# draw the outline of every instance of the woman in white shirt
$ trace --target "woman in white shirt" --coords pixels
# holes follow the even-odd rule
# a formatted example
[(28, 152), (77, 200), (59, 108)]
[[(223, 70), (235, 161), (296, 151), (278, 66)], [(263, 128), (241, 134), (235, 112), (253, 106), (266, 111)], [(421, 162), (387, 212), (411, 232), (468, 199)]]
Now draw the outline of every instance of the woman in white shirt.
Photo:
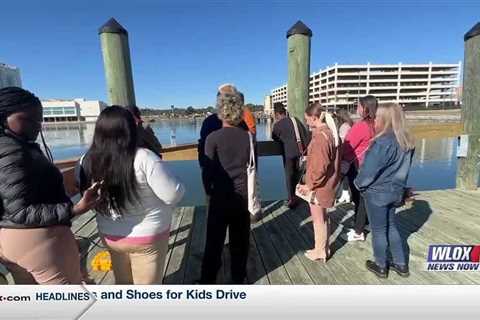
[(137, 130), (134, 119), (129, 111), (119, 106), (112, 106), (105, 109), (98, 118), (91, 147), (81, 161), (77, 177), (81, 191), (87, 188), (91, 181), (102, 181), (102, 189), (103, 201), (96, 208), (98, 229), (103, 242), (110, 252), (116, 284), (162, 284), (165, 260), (168, 249), (168, 243), (172, 213), (184, 194), (185, 188), (168, 169), (163, 161), (153, 152), (147, 149), (137, 147)]

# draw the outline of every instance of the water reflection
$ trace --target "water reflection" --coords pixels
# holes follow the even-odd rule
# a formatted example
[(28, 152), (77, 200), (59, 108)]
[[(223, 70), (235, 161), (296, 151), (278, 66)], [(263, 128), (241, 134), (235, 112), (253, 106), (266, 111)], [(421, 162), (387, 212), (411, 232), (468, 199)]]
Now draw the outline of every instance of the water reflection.
[(429, 190), (454, 188), (455, 186), (457, 164), (456, 151), (456, 138), (443, 138), (439, 139), (419, 139), (416, 143), (416, 149), (414, 162), (409, 179), (409, 184), (417, 190)]
[[(54, 151), (55, 159), (58, 160), (79, 156), (78, 150), (87, 147), (91, 142), (93, 137), (95, 125), (92, 122), (87, 124), (79, 124), (69, 125), (65, 124), (55, 125), (46, 125), (43, 130), (46, 140), (50, 147)], [(164, 146), (196, 142), (198, 138), (201, 125), (201, 120), (169, 120), (167, 121), (160, 121), (149, 124), (161, 142)], [(419, 168), (423, 168), (431, 161), (445, 161), (446, 165), (450, 166), (456, 163), (456, 142), (455, 138), (442, 138), (440, 139), (417, 139), (416, 144), (415, 163)], [(257, 125), (258, 140), (271, 140), (271, 134), (273, 123), (270, 118), (264, 122)]]
[(172, 128), (170, 132), (170, 144), (171, 146), (175, 146), (177, 145), (176, 140), (176, 128)]
[(455, 138), (431, 139), (427, 139), (423, 138), (416, 141), (416, 160), (418, 163), (419, 167), (423, 167), (426, 161), (435, 160), (446, 160), (450, 166), (455, 158), (454, 154), (455, 144)]
[(266, 120), (265, 127), (265, 137), (267, 140), (271, 140), (272, 138), (273, 122), (271, 118), (269, 118)]
[[(456, 138), (445, 138), (441, 139), (417, 139), (414, 163), (408, 184), (418, 190), (426, 190), (452, 188), (455, 186), (456, 165)], [(85, 152), (92, 140), (94, 132), (94, 124), (79, 124), (75, 125), (49, 125), (44, 128), (45, 138), (53, 153), (55, 160), (67, 159), (77, 157)], [(171, 145), (197, 142), (201, 125), (201, 120), (169, 120), (150, 123), (155, 133), (163, 145)], [(260, 187), (262, 198), (266, 200), (275, 200), (286, 196), (283, 178), (282, 162), (280, 157), (261, 157), (259, 164)], [(196, 161), (179, 161), (169, 163), (172, 169), (185, 183), (190, 191), (181, 205), (193, 205), (204, 202), (200, 178), (200, 172)], [(268, 120), (257, 125), (257, 140), (267, 140), (271, 139), (272, 120)]]
[(86, 145), (91, 143), (93, 137), (95, 125), (92, 123), (88, 123), (84, 124), (74, 124), (70, 125), (54, 124), (45, 125), (43, 128), (43, 132), (47, 142), (51, 147), (64, 146), (71, 146)]

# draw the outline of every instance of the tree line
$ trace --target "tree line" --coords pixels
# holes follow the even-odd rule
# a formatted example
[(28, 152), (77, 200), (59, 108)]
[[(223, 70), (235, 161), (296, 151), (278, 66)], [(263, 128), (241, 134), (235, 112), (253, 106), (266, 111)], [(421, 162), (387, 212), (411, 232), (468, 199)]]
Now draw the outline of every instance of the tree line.
[[(208, 113), (212, 113), (216, 112), (216, 108), (212, 106), (202, 107), (197, 107), (189, 106), (186, 108), (178, 108), (173, 106), (169, 109), (151, 108), (141, 108), (141, 112), (143, 116), (152, 116), (173, 117), (171, 116), (180, 117), (185, 117), (198, 115), (201, 116), (205, 115)], [(244, 105), (249, 108), (253, 112), (259, 112), (263, 111), (264, 107), (263, 105), (257, 105), (250, 103)]]

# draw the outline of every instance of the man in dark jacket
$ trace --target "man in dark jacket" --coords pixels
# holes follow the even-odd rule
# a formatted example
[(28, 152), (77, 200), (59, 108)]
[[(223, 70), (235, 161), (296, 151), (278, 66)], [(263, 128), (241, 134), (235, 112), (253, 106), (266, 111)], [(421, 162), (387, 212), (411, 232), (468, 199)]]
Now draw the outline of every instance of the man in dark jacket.
[[(281, 103), (274, 103), (274, 112), (275, 122), (272, 133), (272, 139), (281, 143), (283, 147), (283, 159), (288, 197), (287, 207), (292, 208), (298, 204), (298, 199), (295, 194), (295, 189), (300, 177), (299, 159), (302, 152), (305, 154), (310, 138), (310, 134), (301, 121), (296, 118), (288, 116), (284, 107)], [(298, 143), (297, 140), (293, 120), (296, 123), (298, 130), (300, 140)]]
[(139, 147), (148, 149), (153, 152), (161, 158), (162, 146), (150, 125), (144, 125), (144, 121), (142, 120), (141, 115), (140, 109), (136, 106), (130, 106), (126, 108), (131, 112), (134, 117), (135, 121), (137, 125), (137, 137)]
[(207, 159), (205, 153), (205, 145), (206, 139), (210, 133), (211, 133), (222, 128), (222, 121), (218, 117), (217, 112), (210, 115), (203, 121), (200, 132), (200, 138), (198, 141), (198, 158), (200, 167), (203, 168), (205, 167)]

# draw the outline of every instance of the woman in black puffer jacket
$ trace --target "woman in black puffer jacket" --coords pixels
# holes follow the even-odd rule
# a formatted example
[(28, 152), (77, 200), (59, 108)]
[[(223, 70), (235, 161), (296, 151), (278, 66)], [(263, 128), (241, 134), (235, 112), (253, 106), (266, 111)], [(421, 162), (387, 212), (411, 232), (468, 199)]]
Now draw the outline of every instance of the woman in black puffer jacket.
[(78, 204), (73, 205), (64, 189), (62, 174), (54, 165), (49, 151), (47, 151), (48, 159), (35, 141), (41, 131), (42, 115), (42, 107), (38, 98), (28, 91), (15, 87), (0, 89), (0, 260), (12, 273), (16, 283), (65, 284), (79, 284), (81, 280), (80, 265), (78, 248), (70, 228), (72, 217), (82, 214), (94, 207), (97, 201), (97, 187), (88, 190)]

